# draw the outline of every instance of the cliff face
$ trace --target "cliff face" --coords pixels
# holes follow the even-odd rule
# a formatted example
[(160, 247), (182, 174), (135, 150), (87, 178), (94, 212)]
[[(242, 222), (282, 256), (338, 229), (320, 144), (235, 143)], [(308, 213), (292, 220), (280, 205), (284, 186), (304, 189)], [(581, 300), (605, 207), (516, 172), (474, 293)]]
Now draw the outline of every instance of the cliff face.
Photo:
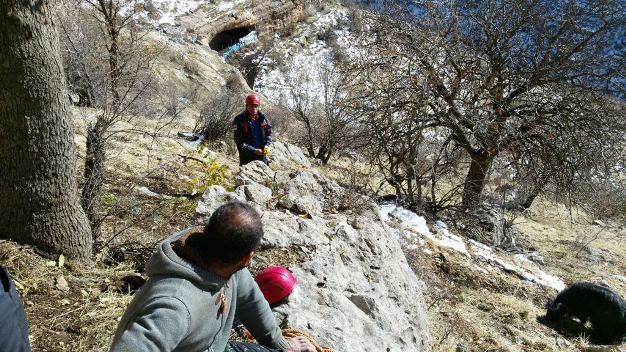
[(221, 33), (227, 32), (239, 28), (256, 29), (260, 35), (268, 34), (293, 22), (300, 18), (303, 12), (303, 5), (297, 1), (285, 0), (283, 1), (249, 1), (244, 3), (222, 8), (210, 5), (201, 7), (192, 13), (179, 16), (176, 21), (182, 28), (195, 33), (202, 44), (208, 45)]
[[(408, 265), (396, 233), (388, 228), (381, 219), (377, 205), (370, 199), (354, 194), (317, 172), (304, 169), (289, 172), (281, 168), (289, 161), (292, 166), (303, 161), (297, 147), (282, 148), (280, 144), (276, 149), (283, 150), (277, 163), (271, 163), (275, 170), (257, 161), (242, 167), (237, 179), (238, 187), (232, 192), (227, 192), (220, 186), (213, 186), (207, 190), (196, 211), (205, 219), (222, 203), (234, 199), (251, 202), (262, 215), (265, 231), (261, 254), (256, 260), (259, 267), (278, 263), (276, 258), (262, 255), (267, 249), (289, 252), (299, 259), (289, 265), (298, 279), (298, 293), (288, 303), (275, 309), (282, 325), (307, 331), (322, 345), (337, 351), (430, 351), (430, 340), (422, 292), (423, 284)], [(340, 211), (344, 204), (350, 203), (350, 210)]]

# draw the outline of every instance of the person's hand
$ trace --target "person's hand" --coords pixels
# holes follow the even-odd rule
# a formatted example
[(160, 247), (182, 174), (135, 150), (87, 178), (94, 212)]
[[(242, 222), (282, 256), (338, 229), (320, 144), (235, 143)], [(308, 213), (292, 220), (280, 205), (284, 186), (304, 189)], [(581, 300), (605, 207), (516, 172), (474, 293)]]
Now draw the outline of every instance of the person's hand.
[(303, 336), (297, 336), (288, 340), (289, 348), (286, 352), (316, 352), (316, 350), (312, 343), (305, 337)]
[(259, 156), (263, 155), (263, 150), (261, 149), (255, 148), (253, 152), (254, 152), (254, 154)]

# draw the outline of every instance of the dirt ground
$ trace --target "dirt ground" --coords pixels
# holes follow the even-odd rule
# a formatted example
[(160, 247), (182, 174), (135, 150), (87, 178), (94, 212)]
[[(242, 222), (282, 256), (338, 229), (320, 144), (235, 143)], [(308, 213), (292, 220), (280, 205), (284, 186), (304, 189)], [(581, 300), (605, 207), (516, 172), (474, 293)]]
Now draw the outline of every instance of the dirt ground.
[[(429, 255), (419, 249), (406, 253), (411, 265), (427, 286), (426, 298), (434, 351), (626, 351), (626, 344), (619, 346), (593, 346), (585, 335), (586, 330), (564, 330), (564, 336), (538, 322), (537, 318), (545, 314), (544, 304), (557, 295), (555, 290), (534, 284), (508, 273), (487, 274), (476, 268), (470, 259), (459, 253), (429, 245)], [(545, 263), (541, 269), (560, 278), (568, 285), (577, 281), (590, 281), (607, 285), (626, 297), (626, 234), (623, 228), (602, 228), (592, 224), (593, 220), (580, 213), (571, 213), (561, 206), (544, 201), (536, 204), (525, 215), (517, 214), (513, 225), (519, 233), (521, 252), (537, 251), (544, 257)], [(503, 259), (511, 259), (514, 254), (501, 250), (496, 254)]]

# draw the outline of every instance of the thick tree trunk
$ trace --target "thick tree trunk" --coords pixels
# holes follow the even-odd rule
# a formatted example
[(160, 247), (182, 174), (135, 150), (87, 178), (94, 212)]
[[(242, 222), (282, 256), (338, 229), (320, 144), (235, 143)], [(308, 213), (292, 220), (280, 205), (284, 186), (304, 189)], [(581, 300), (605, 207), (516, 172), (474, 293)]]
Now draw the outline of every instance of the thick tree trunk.
[(88, 224), (77, 195), (75, 167), (76, 163), (72, 118), (68, 110), (68, 101), (63, 70), (58, 48), (58, 37), (54, 24), (56, 19), (52, 14), (50, 1), (6, 0), (0, 3), (0, 224), (0, 237), (8, 237), (20, 242), (32, 244), (46, 251), (64, 254), (78, 259), (89, 260), (92, 248), (92, 240)]
[(99, 213), (100, 211), (100, 203), (102, 187), (104, 180), (104, 169), (106, 157), (106, 148), (104, 135), (106, 130), (106, 121), (99, 117), (95, 124), (89, 125), (87, 129), (86, 151), (84, 177), (85, 178), (81, 199), (82, 205), (91, 226), (93, 240), (95, 241), (99, 238), (101, 221)]
[(464, 182), (464, 186), (462, 194), (462, 204), (464, 208), (472, 208), (478, 205), (480, 201), (480, 197), (485, 185), (487, 175), (494, 157), (485, 153), (473, 153), (470, 155), (471, 159), (470, 167)]

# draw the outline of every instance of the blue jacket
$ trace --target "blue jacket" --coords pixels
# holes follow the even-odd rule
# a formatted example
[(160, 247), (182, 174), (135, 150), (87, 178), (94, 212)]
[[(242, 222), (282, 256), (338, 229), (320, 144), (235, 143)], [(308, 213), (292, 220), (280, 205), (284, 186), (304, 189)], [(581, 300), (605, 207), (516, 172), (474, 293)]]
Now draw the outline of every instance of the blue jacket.
[(0, 352), (31, 352), (28, 336), (28, 326), (23, 306), (20, 298), (16, 291), (15, 287), (6, 270), (0, 266)]
[[(233, 121), (234, 139), (240, 154), (243, 152), (251, 152), (255, 149), (252, 145), (253, 143), (252, 126), (245, 110), (244, 112), (236, 116)], [(261, 126), (261, 133), (262, 145), (265, 146), (272, 144), (272, 128), (267, 118), (263, 113), (259, 111), (259, 122)]]

